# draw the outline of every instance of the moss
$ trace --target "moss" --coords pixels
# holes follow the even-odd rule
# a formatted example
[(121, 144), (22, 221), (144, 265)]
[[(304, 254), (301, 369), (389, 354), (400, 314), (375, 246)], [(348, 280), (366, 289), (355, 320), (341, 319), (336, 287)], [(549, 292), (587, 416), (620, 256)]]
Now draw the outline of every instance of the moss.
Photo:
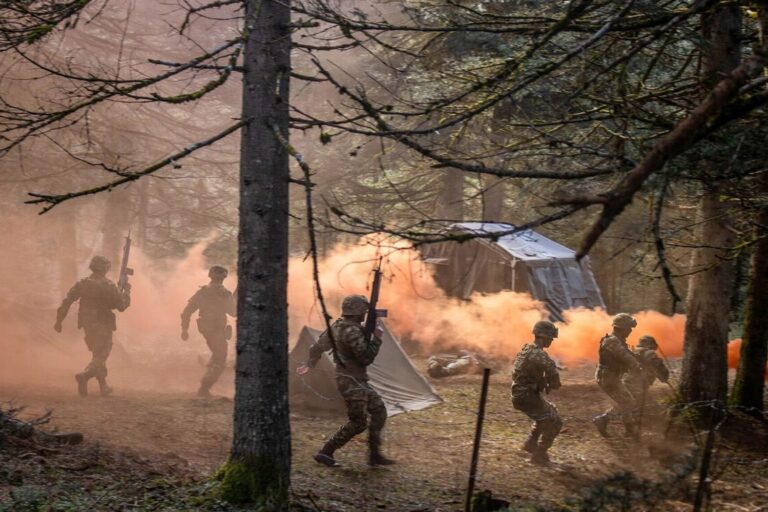
[(33, 43), (41, 39), (53, 30), (54, 25), (45, 23), (36, 26), (30, 30), (27, 39), (27, 43)]
[(244, 460), (228, 460), (217, 472), (215, 477), (219, 482), (218, 495), (227, 502), (235, 504), (247, 504), (255, 506), (256, 510), (268, 512), (288, 510), (288, 482), (282, 478), (280, 466), (273, 457), (254, 457)]

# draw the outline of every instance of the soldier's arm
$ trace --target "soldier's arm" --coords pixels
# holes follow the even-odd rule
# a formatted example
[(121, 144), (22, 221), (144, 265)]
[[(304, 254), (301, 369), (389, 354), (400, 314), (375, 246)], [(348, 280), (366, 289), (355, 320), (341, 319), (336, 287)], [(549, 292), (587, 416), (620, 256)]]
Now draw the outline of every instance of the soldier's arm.
[(669, 370), (664, 361), (657, 354), (653, 353), (649, 358), (651, 367), (654, 371), (658, 379), (662, 382), (668, 382), (669, 378)]
[(546, 354), (545, 355), (546, 358), (544, 362), (544, 371), (545, 379), (547, 383), (548, 389), (555, 390), (560, 388), (561, 384), (558, 370), (555, 361)]
[(606, 348), (629, 369), (637, 369), (641, 366), (634, 354), (624, 345), (613, 337), (606, 345)]
[(342, 335), (346, 346), (348, 347), (359, 363), (366, 366), (372, 364), (379, 351), (382, 341), (378, 336), (372, 336), (370, 344), (365, 342), (362, 326), (350, 325), (346, 326)]
[(57, 311), (57, 315), (56, 324), (60, 325), (63, 320), (65, 319), (72, 304), (76, 301), (80, 299), (81, 295), (81, 285), (79, 280), (68, 292)]
[(121, 312), (126, 310), (130, 305), (131, 301), (130, 292), (130, 288), (126, 288), (122, 293), (117, 287), (117, 285), (113, 285), (114, 286), (115, 300), (115, 309)]
[(330, 342), (330, 338), (327, 331), (324, 331), (317, 341), (310, 346), (309, 353), (309, 357), (307, 364), (310, 368), (314, 368), (324, 352), (329, 351), (332, 347)]
[(237, 317), (237, 292), (238, 292), (237, 288), (232, 293), (228, 305), (227, 314), (232, 317)]
[(199, 302), (200, 294), (202, 289), (200, 289), (189, 299), (187, 304), (181, 314), (181, 324), (182, 332), (188, 331), (189, 326), (191, 317), (193, 313), (199, 309)]

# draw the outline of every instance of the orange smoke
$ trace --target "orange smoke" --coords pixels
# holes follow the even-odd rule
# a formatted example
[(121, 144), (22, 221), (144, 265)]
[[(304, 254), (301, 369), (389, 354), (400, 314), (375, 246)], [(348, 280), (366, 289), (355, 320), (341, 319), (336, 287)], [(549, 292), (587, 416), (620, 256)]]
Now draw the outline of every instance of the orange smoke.
[[(365, 238), (356, 246), (337, 246), (320, 264), (320, 280), (326, 302), (332, 315), (338, 314), (338, 306), (344, 295), (355, 293), (368, 294), (374, 265), (379, 255), (383, 256), (382, 269), (386, 277), (383, 283), (380, 305), (390, 311), (387, 322), (399, 337), (412, 339), (428, 350), (435, 344), (456, 346), (481, 351), (497, 357), (512, 358), (523, 344), (532, 340), (531, 329), (536, 322), (547, 317), (545, 306), (527, 294), (508, 291), (488, 295), (476, 294), (467, 301), (449, 297), (438, 287), (428, 269), (421, 264), (418, 253), (403, 243), (390, 244), (379, 249), (375, 238)], [(554, 356), (570, 361), (581, 359), (596, 360), (599, 341), (611, 328), (611, 316), (602, 310), (580, 309), (565, 311), (565, 322), (558, 324), (560, 335), (550, 348)], [(324, 327), (312, 286), (311, 261), (295, 258), (290, 263), (289, 298), (293, 338), (303, 325)], [(655, 337), (666, 356), (681, 356), (685, 321), (684, 315), (667, 316), (653, 311), (644, 311), (634, 315), (639, 324), (628, 341), (633, 344), (642, 335), (648, 334)]]

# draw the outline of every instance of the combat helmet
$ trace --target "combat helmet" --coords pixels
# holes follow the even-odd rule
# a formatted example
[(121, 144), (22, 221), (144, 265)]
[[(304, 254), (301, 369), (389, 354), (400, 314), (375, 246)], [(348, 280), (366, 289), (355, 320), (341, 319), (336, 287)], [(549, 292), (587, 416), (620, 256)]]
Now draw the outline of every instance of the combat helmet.
[(534, 325), (532, 333), (537, 336), (542, 336), (555, 338), (558, 336), (559, 332), (556, 326), (550, 321), (543, 320), (538, 322)]
[(92, 258), (89, 264), (89, 269), (95, 273), (99, 273), (106, 274), (111, 267), (111, 263), (107, 258), (103, 256), (97, 255)]
[(658, 348), (658, 345), (654, 337), (647, 335), (643, 335), (638, 341), (637, 346), (654, 350)]
[(367, 312), (369, 305), (368, 299), (362, 295), (349, 295), (343, 299), (341, 308), (343, 316), (352, 316), (363, 315)]
[(619, 313), (613, 317), (612, 324), (614, 327), (625, 328), (631, 329), (637, 326), (636, 320), (630, 315), (626, 313)]
[(226, 278), (228, 274), (228, 270), (224, 267), (219, 265), (213, 265), (209, 270), (208, 277), (214, 279), (222, 279)]

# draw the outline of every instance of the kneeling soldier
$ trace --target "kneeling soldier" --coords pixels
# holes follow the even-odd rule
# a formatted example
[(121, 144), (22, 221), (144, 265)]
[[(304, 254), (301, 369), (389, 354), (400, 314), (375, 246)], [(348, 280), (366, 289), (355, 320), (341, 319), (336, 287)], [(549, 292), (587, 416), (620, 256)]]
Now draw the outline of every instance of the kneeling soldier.
[[(331, 437), (314, 457), (317, 462), (331, 467), (339, 465), (334, 458), (334, 452), (346, 444), (354, 437), (368, 428), (369, 458), (369, 465), (387, 465), (395, 463), (381, 453), (381, 434), (387, 418), (387, 412), (384, 402), (368, 381), (367, 368), (373, 362), (379, 351), (381, 344), (381, 331), (377, 328), (369, 343), (365, 342), (362, 324), (369, 306), (367, 298), (358, 294), (345, 297), (342, 303), (342, 316), (334, 322), (331, 328), (336, 351), (336, 379), (338, 390), (346, 403), (349, 420)], [(316, 365), (322, 354), (333, 347), (327, 331), (310, 347), (308, 363), (296, 369), (299, 374), (303, 374)]]
[(543, 398), (542, 393), (557, 389), (561, 386), (556, 364), (544, 350), (550, 346), (554, 338), (558, 337), (558, 330), (555, 325), (548, 321), (540, 321), (535, 324), (533, 331), (535, 338), (533, 344), (525, 344), (515, 359), (513, 369), (512, 399), (514, 408), (523, 412), (534, 421), (530, 434), (523, 446), (524, 450), (532, 454), (531, 462), (544, 465), (549, 463), (547, 451), (562, 428), (562, 422), (555, 406)]

